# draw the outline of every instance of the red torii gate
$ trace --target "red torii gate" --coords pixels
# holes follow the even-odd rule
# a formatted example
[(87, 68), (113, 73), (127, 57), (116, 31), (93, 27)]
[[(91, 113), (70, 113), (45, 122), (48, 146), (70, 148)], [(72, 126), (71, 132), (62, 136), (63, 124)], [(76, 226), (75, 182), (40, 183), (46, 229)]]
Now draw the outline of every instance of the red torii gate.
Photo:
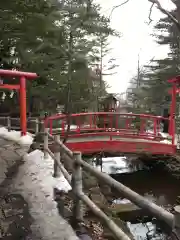
[[(169, 133), (171, 136), (175, 136), (175, 131), (176, 133), (175, 126), (175, 120), (176, 104), (176, 94), (180, 93), (180, 76), (176, 76), (176, 77), (169, 80), (168, 82), (172, 84), (172, 89), (168, 92), (170, 93), (172, 98), (170, 110), (170, 120)], [(174, 142), (173, 143), (174, 145)]]
[(21, 134), (22, 136), (26, 135), (27, 131), (26, 107), (26, 80), (32, 80), (38, 77), (36, 73), (22, 72), (14, 70), (4, 70), (0, 69), (0, 76), (16, 77), (20, 78), (19, 79), (19, 84), (14, 85), (10, 84), (6, 84), (0, 83), (0, 88), (3, 89), (15, 90), (19, 90), (20, 98), (20, 118)]

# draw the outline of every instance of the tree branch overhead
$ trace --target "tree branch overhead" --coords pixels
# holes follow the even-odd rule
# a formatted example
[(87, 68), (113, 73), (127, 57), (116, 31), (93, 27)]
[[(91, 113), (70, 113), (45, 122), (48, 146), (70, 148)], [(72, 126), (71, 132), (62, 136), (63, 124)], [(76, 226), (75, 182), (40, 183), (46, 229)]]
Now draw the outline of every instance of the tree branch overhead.
[[(160, 0), (147, 0), (150, 2), (154, 5), (156, 5), (156, 6), (163, 14), (167, 15), (172, 22), (176, 25), (179, 31), (180, 31), (180, 22), (168, 11), (164, 8), (162, 6), (160, 2), (158, 1)], [(153, 9), (149, 10), (152, 11), (152, 10)]]

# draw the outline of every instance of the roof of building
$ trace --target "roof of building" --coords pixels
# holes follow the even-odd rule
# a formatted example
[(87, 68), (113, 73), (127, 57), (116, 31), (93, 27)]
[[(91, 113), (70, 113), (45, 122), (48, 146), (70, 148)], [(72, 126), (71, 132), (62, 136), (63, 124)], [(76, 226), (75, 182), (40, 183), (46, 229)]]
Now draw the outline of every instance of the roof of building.
[(100, 98), (101, 101), (111, 100), (118, 101), (115, 95), (115, 94), (110, 93)]
[(90, 77), (94, 79), (95, 80), (99, 80), (100, 82), (100, 77), (97, 75), (95, 71), (90, 68), (89, 69), (89, 73)]

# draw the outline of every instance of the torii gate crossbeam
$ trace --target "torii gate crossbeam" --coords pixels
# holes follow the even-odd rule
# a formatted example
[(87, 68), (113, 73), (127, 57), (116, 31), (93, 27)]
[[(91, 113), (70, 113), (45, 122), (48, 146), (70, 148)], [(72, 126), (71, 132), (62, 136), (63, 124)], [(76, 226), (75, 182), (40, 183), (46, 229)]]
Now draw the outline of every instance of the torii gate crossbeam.
[(11, 90), (16, 89), (14, 90), (19, 90), (20, 98), (20, 118), (21, 134), (22, 136), (26, 135), (27, 131), (27, 121), (26, 98), (26, 80), (32, 80), (38, 77), (36, 73), (22, 72), (14, 70), (6, 70), (0, 69), (0, 76), (5, 77), (5, 76), (13, 78), (14, 77), (20, 78), (19, 79), (19, 84), (14, 85), (12, 84), (5, 84), (1, 83), (0, 86), (1, 89), (7, 89)]

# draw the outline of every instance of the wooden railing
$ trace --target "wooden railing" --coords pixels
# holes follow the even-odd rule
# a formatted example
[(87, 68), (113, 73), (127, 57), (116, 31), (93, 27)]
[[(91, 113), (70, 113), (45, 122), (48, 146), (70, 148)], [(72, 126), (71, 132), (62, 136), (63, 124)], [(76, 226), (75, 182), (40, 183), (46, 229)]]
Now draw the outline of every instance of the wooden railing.
[[(43, 133), (44, 125), (44, 118), (42, 117), (28, 117), (27, 120), (27, 131), (34, 134), (41, 133)], [(18, 118), (7, 116), (4, 117), (0, 116), (0, 127), (2, 126), (8, 129), (8, 131), (15, 130), (20, 130), (20, 118)], [(51, 129), (51, 132), (54, 134), (58, 134), (62, 131), (60, 127), (53, 127), (53, 129)]]
[[(54, 177), (58, 171), (62, 172), (65, 177), (71, 186), (74, 194), (74, 208), (73, 215), (76, 220), (83, 220), (82, 202), (98, 217), (107, 225), (112, 232), (118, 239), (125, 240), (131, 240), (114, 222), (97, 206), (90, 199), (83, 191), (83, 187), (82, 170), (87, 171), (92, 175), (94, 175), (97, 179), (102, 181), (115, 189), (121, 194), (139, 207), (147, 210), (154, 216), (168, 224), (172, 229), (177, 226), (176, 221), (176, 217), (172, 214), (164, 209), (149, 201), (148, 200), (112, 178), (108, 175), (99, 171), (89, 164), (82, 160), (81, 152), (73, 152), (64, 145), (60, 140), (60, 136), (58, 135), (52, 136), (54, 135), (49, 134), (49, 129), (45, 127), (44, 134), (44, 156), (46, 159), (50, 155), (54, 161)], [(69, 174), (61, 162), (61, 153), (65, 153), (64, 155), (69, 156), (64, 160), (68, 161), (72, 161), (73, 165), (72, 178)], [(49, 149), (49, 139), (53, 142), (56, 149), (54, 153)], [(175, 224), (173, 223), (175, 219)]]
[[(8, 117), (0, 117), (0, 126), (3, 126), (7, 128), (9, 130), (7, 131), (16, 130), (20, 130), (20, 118), (16, 118), (7, 116)], [(44, 122), (42, 118), (33, 117), (29, 117), (28, 119), (27, 117), (27, 129), (29, 132), (37, 134), (41, 129), (43, 129)]]

